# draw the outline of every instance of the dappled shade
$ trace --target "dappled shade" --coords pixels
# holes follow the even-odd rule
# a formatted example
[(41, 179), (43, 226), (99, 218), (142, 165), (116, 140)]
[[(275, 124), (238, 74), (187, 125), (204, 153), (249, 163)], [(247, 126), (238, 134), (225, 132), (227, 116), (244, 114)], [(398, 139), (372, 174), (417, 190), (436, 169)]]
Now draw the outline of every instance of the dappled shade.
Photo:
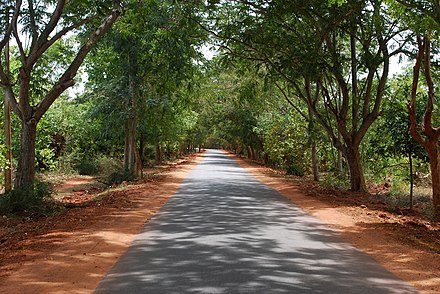
[(236, 164), (234, 160), (220, 152), (211, 150), (204, 161), (192, 172), (177, 193), (145, 228), (128, 250), (97, 288), (96, 293), (418, 293), (409, 286), (378, 265), (373, 259), (350, 246), (326, 226), (294, 206), (274, 191), (263, 185)]

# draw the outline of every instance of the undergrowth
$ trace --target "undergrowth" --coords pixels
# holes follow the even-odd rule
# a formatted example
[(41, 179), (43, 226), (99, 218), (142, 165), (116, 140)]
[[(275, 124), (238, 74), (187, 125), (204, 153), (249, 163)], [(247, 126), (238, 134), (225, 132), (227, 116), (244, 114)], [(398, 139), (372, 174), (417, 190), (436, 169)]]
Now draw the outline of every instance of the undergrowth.
[(348, 190), (350, 187), (349, 182), (346, 176), (342, 174), (338, 175), (339, 174), (334, 174), (331, 173), (327, 174), (323, 174), (322, 179), (320, 183), (321, 186), (325, 188), (339, 189), (344, 190)]
[(124, 169), (120, 170), (118, 170), (110, 174), (107, 178), (107, 182), (111, 184), (119, 184), (125, 181), (132, 181), (135, 179), (135, 175), (132, 173)]
[(21, 189), (15, 189), (1, 196), (0, 197), (0, 210), (2, 214), (15, 214), (20, 215), (22, 214), (32, 216), (41, 216), (51, 214), (55, 209), (55, 205), (51, 202), (52, 190), (51, 186), (47, 183), (39, 181), (34, 181), (33, 183)]

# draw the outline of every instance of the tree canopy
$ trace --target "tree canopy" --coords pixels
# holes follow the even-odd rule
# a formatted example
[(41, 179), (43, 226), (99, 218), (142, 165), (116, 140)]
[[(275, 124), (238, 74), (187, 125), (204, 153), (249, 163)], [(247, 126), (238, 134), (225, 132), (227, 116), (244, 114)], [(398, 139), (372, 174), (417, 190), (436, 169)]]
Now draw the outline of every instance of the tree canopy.
[[(76, 169), (102, 156), (122, 160), (125, 175), (142, 176), (142, 168), (202, 147), (225, 148), (277, 167), (299, 176), (311, 174), (316, 182), (322, 178), (343, 178), (352, 191), (368, 192), (369, 184), (392, 173), (387, 167), (411, 164), (411, 171), (405, 168), (400, 172), (413, 180), (413, 159), (421, 172), (431, 171), (435, 208), (440, 204), (440, 170), (438, 163), (438, 106), (435, 97), (435, 82), (438, 78), (439, 21), (440, 10), (436, 1), (386, 1), (331, 0), (327, 1), (153, 1), (28, 1), (3, 1), (0, 6), (3, 15), (0, 19), (0, 85), (15, 114), (13, 118), (13, 140), (15, 183), (17, 189), (33, 182), (36, 171), (55, 169), (68, 162)], [(402, 69), (400, 75), (390, 76), (390, 67), (402, 56), (415, 64), (413, 71)], [(210, 60), (204, 59), (203, 50), (211, 45), (217, 56)], [(81, 93), (65, 92), (76, 80), (81, 81)], [(10, 46), (10, 63), (5, 55)]]

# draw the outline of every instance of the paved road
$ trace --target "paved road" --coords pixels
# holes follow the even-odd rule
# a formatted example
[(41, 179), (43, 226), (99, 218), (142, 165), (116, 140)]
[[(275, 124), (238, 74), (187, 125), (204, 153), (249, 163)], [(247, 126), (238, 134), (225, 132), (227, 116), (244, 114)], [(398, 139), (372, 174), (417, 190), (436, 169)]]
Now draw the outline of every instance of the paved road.
[(231, 159), (219, 151), (209, 150), (204, 161), (191, 172), (179, 190), (153, 220), (149, 222), (128, 250), (98, 286), (96, 293), (225, 293), (400, 293), (417, 293), (414, 289), (385, 270), (370, 257), (347, 244), (326, 226), (290, 203), (274, 191), (259, 182)]

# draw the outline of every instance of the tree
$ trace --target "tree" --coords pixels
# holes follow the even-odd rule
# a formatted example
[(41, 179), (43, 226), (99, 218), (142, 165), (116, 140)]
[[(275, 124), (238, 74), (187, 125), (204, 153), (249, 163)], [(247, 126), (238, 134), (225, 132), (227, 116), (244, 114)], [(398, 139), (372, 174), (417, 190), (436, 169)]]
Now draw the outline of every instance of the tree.
[[(440, 157), (439, 149), (440, 127), (433, 127), (433, 120), (435, 93), (435, 89), (431, 71), (431, 41), (429, 35), (422, 36), (418, 35), (417, 40), (418, 52), (415, 64), (413, 70), (413, 82), (411, 92), (410, 101), (408, 105), (410, 120), (410, 132), (413, 137), (428, 153), (430, 163), (432, 184), (433, 203), (436, 214), (440, 215)], [(417, 125), (416, 106), (416, 102), (420, 73), (423, 64), (423, 72), (428, 90), (427, 97), (427, 103), (420, 130)]]
[[(226, 53), (237, 58), (246, 58), (266, 67), (270, 72), (289, 83), (297, 97), (305, 103), (317, 120), (324, 128), (332, 140), (335, 147), (342, 151), (349, 165), (351, 189), (355, 191), (367, 191), (359, 151), (359, 146), (369, 128), (379, 116), (381, 103), (387, 83), (390, 56), (400, 53), (404, 42), (397, 38), (401, 32), (397, 22), (388, 17), (384, 1), (342, 1), (336, 5), (330, 5), (324, 1), (291, 1), (261, 2), (237, 1), (223, 6), (220, 4), (215, 7), (219, 12), (213, 12), (216, 19), (215, 26), (206, 29), (217, 36)], [(389, 47), (391, 40), (398, 46), (390, 53)]]
[[(12, 183), (13, 179), (12, 170), (12, 149), (11, 110), (10, 104), (7, 95), (4, 94), (4, 135), (6, 164), (4, 168), (4, 184), (6, 193), (12, 190)], [(8, 3), (2, 7), (4, 10), (0, 11), (4, 14), (5, 18), (0, 21), (0, 26), (5, 28), (9, 22), (10, 16), (10, 8)], [(4, 55), (5, 53), (4, 59), (6, 74), (9, 75), (10, 69), (10, 47), (8, 42), (5, 46)]]
[[(203, 39), (203, 35), (193, 29), (193, 25), (187, 15), (192, 13), (185, 10), (188, 6), (170, 1), (160, 1), (134, 2), (127, 3), (127, 12), (92, 54), (88, 61), (89, 82), (86, 88), (93, 89), (87, 96), (96, 101), (96, 106), (118, 125), (124, 125), (124, 132), (113, 131), (124, 138), (124, 169), (132, 175), (140, 164), (145, 144), (150, 143), (156, 145), (159, 160), (161, 156), (161, 145), (170, 138), (171, 134), (179, 133), (184, 126), (174, 125), (181, 117), (186, 101), (184, 87), (190, 87), (190, 81), (196, 69), (195, 59), (199, 58), (195, 48)], [(108, 124), (105, 128), (112, 127)]]
[[(435, 86), (431, 64), (432, 54), (432, 45), (434, 40), (438, 39), (438, 35), (440, 23), (440, 7), (438, 1), (430, 0), (407, 1), (403, 0), (398, 1), (402, 6), (393, 7), (399, 12), (403, 10), (407, 12), (414, 18), (407, 22), (407, 26), (416, 33), (416, 53), (415, 64), (413, 68), (413, 79), (408, 107), (410, 123), (409, 130), (412, 136), (428, 153), (430, 164), (432, 183), (433, 204), (436, 215), (440, 217), (440, 155), (438, 142), (440, 138), (440, 127), (434, 127), (435, 99)], [(423, 74), (427, 92), (424, 98), (426, 101), (426, 106), (421, 125), (418, 128), (417, 117), (417, 101), (419, 96), (420, 70)]]
[[(97, 42), (105, 35), (121, 14), (122, 10), (121, 2), (116, 0), (110, 5), (105, 1), (94, 0), (70, 1), (59, 0), (38, 2), (17, 0), (12, 7), (12, 17), (0, 39), (0, 52), (4, 52), (11, 37), (18, 46), (21, 66), (17, 76), (8, 75), (3, 59), (0, 64), (0, 85), (4, 90), (13, 110), (21, 120), (21, 133), (20, 154), (15, 184), (15, 188), (22, 188), (32, 183), (35, 177), (35, 155), (36, 133), (37, 124), (53, 103), (65, 90), (74, 84), (74, 80), (79, 68), (87, 55)], [(68, 33), (81, 36), (84, 41), (77, 47), (76, 54), (68, 63), (66, 67), (55, 67), (57, 60), (53, 60), (54, 67), (50, 73), (53, 80), (52, 86), (41, 97), (35, 97), (34, 89), (39, 86), (34, 83), (33, 72), (40, 67), (40, 62), (45, 56), (48, 50), (68, 34)], [(47, 6), (53, 9), (51, 13), (47, 13)], [(20, 29), (19, 24), (23, 24), (23, 30)]]

